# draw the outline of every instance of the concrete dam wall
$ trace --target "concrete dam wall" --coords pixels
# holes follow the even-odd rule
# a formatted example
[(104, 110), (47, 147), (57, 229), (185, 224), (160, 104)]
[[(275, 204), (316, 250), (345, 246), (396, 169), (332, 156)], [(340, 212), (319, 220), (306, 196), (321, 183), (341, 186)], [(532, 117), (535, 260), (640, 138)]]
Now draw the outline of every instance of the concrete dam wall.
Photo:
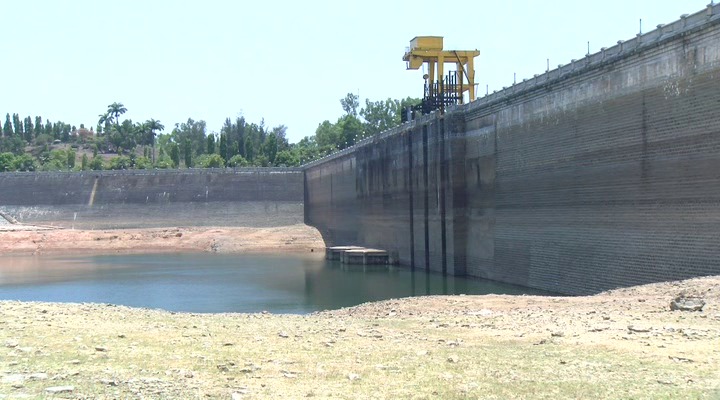
[(328, 244), (377, 247), (388, 250), (401, 263), (415, 268), (475, 276), (568, 294), (587, 294), (617, 287), (720, 273), (720, 132), (720, 6), (714, 6), (640, 36), (471, 103), (423, 117), (305, 167), (305, 222), (318, 228)]
[(93, 171), (89, 172), (31, 173), (0, 173), (0, 211), (22, 222), (89, 229), (183, 226), (277, 226), (303, 223), (303, 170), (286, 168), (266, 169), (241, 168), (236, 169), (204, 170)]

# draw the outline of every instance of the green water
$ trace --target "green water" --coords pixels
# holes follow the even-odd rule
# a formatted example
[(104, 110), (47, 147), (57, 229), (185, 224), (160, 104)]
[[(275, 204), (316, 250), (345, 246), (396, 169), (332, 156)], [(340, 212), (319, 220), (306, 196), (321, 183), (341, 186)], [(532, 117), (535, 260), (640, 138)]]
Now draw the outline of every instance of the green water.
[(458, 294), (545, 294), (531, 289), (484, 280), (450, 277), (397, 267), (348, 267), (316, 257), (290, 255), (282, 256), (194, 254), (128, 255), (65, 257), (33, 256), (23, 257), (0, 257), (0, 300), (109, 303), (138, 307), (157, 308), (171, 311), (208, 313), (235, 312), (309, 313), (314, 311), (340, 308), (383, 299), (425, 295)]

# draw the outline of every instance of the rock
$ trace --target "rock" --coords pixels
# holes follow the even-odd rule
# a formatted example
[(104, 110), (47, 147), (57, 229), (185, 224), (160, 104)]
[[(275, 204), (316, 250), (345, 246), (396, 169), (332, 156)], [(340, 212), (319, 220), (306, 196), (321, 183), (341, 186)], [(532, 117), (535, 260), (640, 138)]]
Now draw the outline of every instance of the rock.
[(66, 393), (73, 392), (75, 387), (71, 386), (55, 386), (53, 387), (49, 387), (45, 389), (46, 392), (51, 394)]
[(702, 311), (702, 310), (706, 303), (705, 303), (704, 299), (697, 297), (686, 297), (682, 294), (677, 297), (671, 301), (670, 305), (670, 309), (673, 311), (679, 310), (680, 311)]
[(353, 373), (349, 373), (347, 376), (347, 378), (351, 381), (355, 381), (360, 379), (360, 375)]
[(284, 331), (282, 331), (278, 333), (278, 336), (283, 338), (287, 338), (290, 336)]
[(641, 327), (637, 327), (633, 325), (629, 325), (627, 329), (631, 332), (638, 333), (645, 333), (650, 332), (650, 328)]
[(670, 359), (676, 362), (681, 362), (690, 363), (694, 362), (693, 360), (688, 358), (675, 356), (669, 356), (669, 360)]
[(47, 373), (34, 373), (27, 376), (28, 381), (29, 380), (44, 380), (48, 379), (48, 377)]
[(107, 348), (102, 346), (96, 346), (95, 349), (96, 351), (101, 352), (107, 352)]
[(0, 382), (7, 384), (10, 384), (21, 383), (25, 381), (25, 376), (21, 374), (12, 374), (10, 375), (5, 375)]
[(551, 337), (563, 337), (564, 335), (564, 333), (560, 331), (556, 331), (551, 333)]
[(117, 386), (117, 382), (113, 380), (109, 379), (101, 379), (100, 382), (101, 383), (105, 385), (112, 386)]
[(9, 348), (14, 348), (18, 346), (19, 344), (20, 343), (16, 340), (8, 340), (5, 342), (5, 346)]
[(451, 355), (453, 356), (448, 357), (447, 361), (451, 363), (455, 363), (459, 362), (459, 357), (455, 355)]

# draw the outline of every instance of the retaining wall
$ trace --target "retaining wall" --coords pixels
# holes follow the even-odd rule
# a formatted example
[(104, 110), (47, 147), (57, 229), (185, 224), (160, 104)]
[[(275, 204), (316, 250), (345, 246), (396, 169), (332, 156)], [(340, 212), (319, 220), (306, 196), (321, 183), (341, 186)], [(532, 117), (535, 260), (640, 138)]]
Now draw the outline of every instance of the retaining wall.
[(0, 210), (21, 222), (81, 228), (126, 228), (189, 225), (196, 226), (278, 226), (302, 223), (303, 175), (302, 170), (285, 168), (267, 169), (240, 168), (236, 169), (160, 170), (134, 171), (110, 171), (43, 173), (0, 173)]

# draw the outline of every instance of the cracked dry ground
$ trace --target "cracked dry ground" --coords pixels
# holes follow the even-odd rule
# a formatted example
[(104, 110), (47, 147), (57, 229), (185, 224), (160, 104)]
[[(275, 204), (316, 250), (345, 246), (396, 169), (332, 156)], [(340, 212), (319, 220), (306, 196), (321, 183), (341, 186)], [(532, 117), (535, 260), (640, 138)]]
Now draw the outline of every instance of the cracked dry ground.
[[(248, 399), (275, 398), (440, 398), (550, 399), (567, 398), (720, 398), (720, 276), (622, 289), (587, 297), (483, 296), (440, 296), (392, 300), (304, 316), (260, 314), (186, 314), (106, 305), (0, 302), (0, 398), (203, 398)], [(707, 304), (702, 312), (669, 311), (669, 302), (682, 291), (703, 297)]]

